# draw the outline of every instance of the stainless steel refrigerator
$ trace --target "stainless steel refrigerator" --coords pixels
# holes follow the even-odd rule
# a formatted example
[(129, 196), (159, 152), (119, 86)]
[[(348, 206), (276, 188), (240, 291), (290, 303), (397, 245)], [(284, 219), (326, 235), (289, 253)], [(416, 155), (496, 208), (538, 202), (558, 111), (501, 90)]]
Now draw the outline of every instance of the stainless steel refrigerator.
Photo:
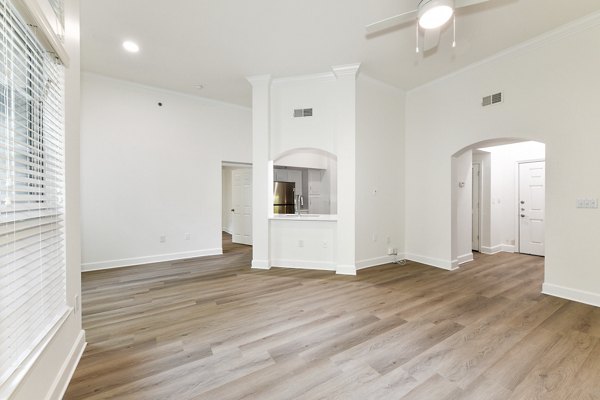
[(291, 182), (285, 182), (275, 181), (273, 185), (274, 201), (274, 214), (294, 214), (295, 212), (294, 198), (295, 192), (295, 183)]

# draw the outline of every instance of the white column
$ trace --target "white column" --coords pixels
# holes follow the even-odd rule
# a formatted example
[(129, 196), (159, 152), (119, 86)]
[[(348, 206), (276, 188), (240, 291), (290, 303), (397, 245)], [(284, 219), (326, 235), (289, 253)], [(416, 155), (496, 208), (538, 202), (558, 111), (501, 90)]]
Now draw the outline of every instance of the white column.
[(260, 75), (247, 78), (253, 89), (253, 102), (252, 106), (253, 124), (253, 207), (252, 216), (253, 252), (252, 268), (261, 269), (270, 269), (269, 230), (269, 223), (268, 216), (273, 204), (269, 204), (269, 177), (271, 173), (269, 166), (270, 132), (270, 97), (271, 75)]
[(355, 231), (356, 227), (355, 221), (356, 163), (355, 147), (356, 143), (356, 80), (361, 64), (351, 64), (353, 65), (335, 66), (332, 69), (337, 79), (337, 86), (339, 102), (338, 107), (338, 119), (336, 137), (338, 164), (338, 211), (337, 234), (337, 260), (336, 273), (347, 275), (356, 275)]

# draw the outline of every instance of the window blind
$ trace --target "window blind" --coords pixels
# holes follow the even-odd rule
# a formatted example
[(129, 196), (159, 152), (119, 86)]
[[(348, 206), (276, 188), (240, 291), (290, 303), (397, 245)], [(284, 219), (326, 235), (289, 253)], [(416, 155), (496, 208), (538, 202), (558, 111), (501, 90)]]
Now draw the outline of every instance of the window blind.
[(0, 392), (37, 352), (49, 333), (67, 312), (66, 297), (64, 226), (64, 69), (42, 46), (35, 36), (35, 29), (27, 25), (9, 0), (0, 0)]

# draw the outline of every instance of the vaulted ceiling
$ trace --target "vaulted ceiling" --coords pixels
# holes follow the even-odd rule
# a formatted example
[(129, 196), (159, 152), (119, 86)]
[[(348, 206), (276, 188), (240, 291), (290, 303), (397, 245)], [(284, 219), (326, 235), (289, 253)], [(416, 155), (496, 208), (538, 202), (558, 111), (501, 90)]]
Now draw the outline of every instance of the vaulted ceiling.
[[(452, 29), (444, 29), (438, 49), (426, 55), (415, 53), (415, 25), (407, 24), (380, 35), (366, 37), (364, 28), (366, 24), (415, 8), (419, 0), (216, 0), (82, 0), (82, 69), (86, 71), (242, 105), (251, 105), (251, 90), (245, 76), (269, 73), (276, 77), (323, 72), (333, 65), (361, 62), (363, 73), (403, 89), (411, 89), (565, 24), (600, 10), (600, 0), (494, 0), (461, 10), (457, 14), (457, 47), (452, 49)], [(132, 54), (123, 51), (121, 44), (126, 39), (135, 40), (141, 47), (140, 53)], [(205, 85), (202, 90), (194, 89), (195, 84)]]

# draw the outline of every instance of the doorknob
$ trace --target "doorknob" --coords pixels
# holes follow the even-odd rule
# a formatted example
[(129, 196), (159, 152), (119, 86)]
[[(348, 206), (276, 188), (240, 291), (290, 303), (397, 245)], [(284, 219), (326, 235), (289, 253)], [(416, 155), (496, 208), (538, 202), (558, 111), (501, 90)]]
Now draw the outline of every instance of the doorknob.
[(231, 209), (231, 212), (235, 212), (235, 209)]
[(525, 208), (521, 208), (521, 211), (525, 211)]
[(525, 216), (525, 214), (521, 214), (521, 217), (524, 218)]
[(525, 201), (522, 201), (519, 203), (524, 204), (525, 204)]

